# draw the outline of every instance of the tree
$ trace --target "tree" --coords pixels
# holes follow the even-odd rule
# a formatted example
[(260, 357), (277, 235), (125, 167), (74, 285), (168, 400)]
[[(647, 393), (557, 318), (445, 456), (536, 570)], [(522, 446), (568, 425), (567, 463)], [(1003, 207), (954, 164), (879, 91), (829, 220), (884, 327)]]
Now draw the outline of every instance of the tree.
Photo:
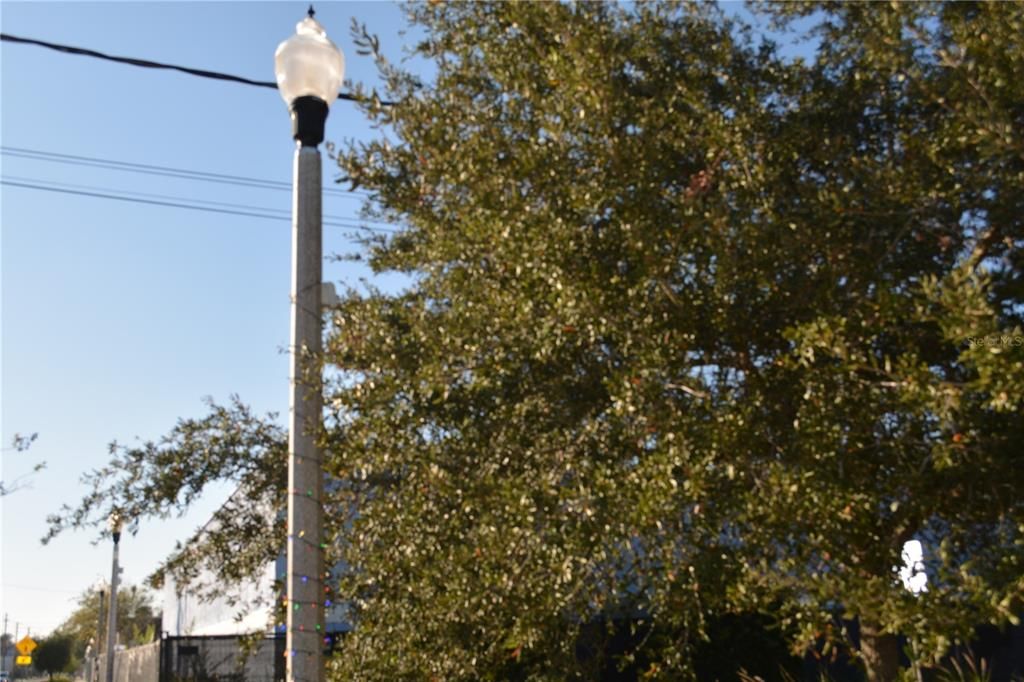
[(701, 376), (688, 376), (690, 367), (733, 364), (734, 358), (709, 358), (701, 347), (715, 345), (716, 308), (731, 291), (714, 291), (713, 262), (728, 247), (728, 205), (715, 202), (730, 152), (748, 147), (740, 132), (765, 117), (764, 105), (776, 60), (731, 38), (731, 25), (713, 11), (650, 6), (624, 11), (606, 4), (428, 5), (413, 10), (430, 37), (420, 48), (440, 70), (428, 88), (385, 66), (397, 107), (370, 110), (397, 130), (401, 144), (376, 143), (350, 150), (343, 160), (347, 176), (379, 197), (381, 215), (409, 225), (404, 234), (376, 248), (373, 265), (418, 274), (417, 285), (401, 296), (350, 296), (340, 310), (328, 356), (362, 380), (330, 386), (329, 400), (344, 425), (339, 472), (371, 483), (352, 488), (359, 517), (349, 538), (349, 559), (357, 569), (342, 592), (358, 595), (358, 627), (344, 645), (339, 674), (373, 679), (421, 673), (440, 679), (501, 679), (510, 668), (548, 680), (594, 675), (604, 662), (575, 655), (580, 629), (589, 622), (655, 619), (675, 632), (647, 665), (668, 675), (687, 670), (708, 608), (721, 603), (725, 575), (715, 550), (718, 518), (691, 508), (706, 493), (696, 476), (710, 459), (699, 447), (714, 415)]
[[(339, 470), (380, 482), (360, 498), (349, 558), (358, 567), (348, 588), (361, 597), (360, 625), (345, 645), (350, 675), (373, 661), (459, 680), (494, 673), (502, 661), (541, 654), (528, 669), (561, 676), (574, 667), (575, 625), (612, 610), (673, 625), (680, 636), (653, 661), (651, 671), (680, 667), (709, 610), (772, 609), (800, 648), (827, 631), (852, 645), (837, 616), (860, 620), (859, 649), (870, 679), (892, 679), (898, 661), (894, 633), (907, 632), (932, 657), (983, 620), (1006, 624), (1021, 612), (1023, 508), (1019, 499), (1024, 371), (1021, 325), (1022, 92), (1021, 5), (927, 4), (886, 9), (822, 4), (771, 6), (777, 15), (819, 13), (825, 37), (814, 64), (783, 63), (769, 46), (751, 47), (714, 11), (671, 5), (619, 11), (602, 6), (427, 4), (412, 11), (429, 36), (418, 51), (436, 62), (439, 74), (429, 87), (385, 65), (396, 107), (368, 109), (399, 138), (351, 148), (341, 161), (347, 176), (375, 196), (381, 216), (409, 227), (374, 251), (373, 265), (417, 274), (416, 286), (400, 296), (350, 296), (340, 312), (329, 357), (363, 380), (338, 382), (328, 396), (346, 426)], [(903, 542), (913, 536), (929, 545), (930, 591), (915, 598), (894, 578)]]
[[(823, 624), (803, 607), (839, 605), (860, 618), (861, 650), (870, 679), (893, 679), (898, 665), (896, 633), (909, 634), (934, 660), (953, 638), (966, 639), (977, 624), (1017, 622), (1022, 606), (1020, 471), (1021, 405), (1024, 398), (1021, 267), (1022, 92), (1007, 85), (1024, 70), (1024, 53), (1015, 37), (1024, 25), (1022, 7), (947, 4), (899, 5), (877, 13), (858, 7), (806, 3), (772, 7), (780, 20), (817, 13), (822, 44), (814, 70), (827, 80), (815, 80), (797, 116), (818, 131), (813, 145), (798, 146), (802, 190), (791, 194), (783, 212), (793, 215), (798, 204), (817, 203), (817, 224), (832, 241), (819, 259), (819, 302), (813, 315), (789, 324), (785, 335), (793, 347), (766, 388), (781, 388), (800, 397), (788, 411), (776, 394), (773, 413), (751, 418), (745, 435), (779, 446), (777, 462), (750, 470), (755, 491), (742, 515), (763, 561), (747, 563), (752, 583), (777, 597), (781, 588), (795, 613), (803, 612), (806, 633)], [(913, 598), (891, 577), (905, 539), (920, 538), (929, 550), (929, 593)], [(784, 552), (772, 551), (785, 539)]]
[[(123, 584), (118, 591), (117, 600), (118, 607), (117, 630), (120, 643), (130, 647), (154, 641), (159, 616), (152, 605), (152, 596), (147, 590), (131, 585)], [(57, 633), (70, 641), (73, 660), (80, 661), (84, 658), (86, 648), (92, 643), (94, 653), (100, 641), (106, 639), (106, 627), (109, 604), (109, 588), (103, 593), (103, 629), (101, 635), (97, 637), (97, 630), (100, 620), (100, 590), (91, 587), (79, 596), (77, 608), (57, 629)]]
[[(379, 141), (343, 147), (337, 157), (347, 181), (370, 192), (367, 216), (396, 222), (397, 234), (367, 241), (372, 267), (414, 276), (402, 293), (349, 291), (334, 313), (322, 363), (337, 368), (325, 385), (327, 467), (343, 483), (330, 492), (329, 550), (352, 567), (337, 591), (352, 602), (355, 626), (332, 665), (336, 679), (596, 679), (611, 655), (659, 680), (693, 676), (692, 657), (715, 617), (758, 610), (774, 620), (798, 652), (825, 639), (858, 652), (872, 681), (894, 678), (897, 631), (912, 636), (922, 657), (935, 658), (979, 623), (1017, 620), (1024, 595), (1024, 505), (1019, 497), (1024, 369), (1022, 94), (1022, 5), (940, 3), (889, 7), (804, 3), (765, 7), (780, 23), (811, 16), (824, 37), (813, 61), (789, 60), (710, 6), (684, 4), (424, 3), (408, 9), (426, 35), (415, 51), (437, 69), (429, 83), (386, 61), (374, 38), (357, 29), (358, 44), (378, 61), (391, 105), (360, 89), (365, 114), (385, 131)], [(93, 476), (94, 494), (54, 519), (52, 530), (103, 523), (105, 503), (132, 506), (137, 515), (170, 512), (216, 477), (238, 481), (253, 498), (283, 506), (283, 433), (237, 404), (179, 424), (163, 442), (116, 451), (113, 466)], [(230, 576), (268, 561), (284, 533), (253, 506), (223, 520), (236, 532), (190, 543), (167, 567), (184, 572), (204, 561)], [(926, 544), (929, 592), (914, 597), (901, 586), (894, 568), (909, 537)], [(619, 650), (583, 645), (599, 629), (636, 631)], [(860, 640), (844, 630), (842, 616), (859, 619)]]
[(72, 659), (72, 642), (69, 637), (55, 634), (41, 641), (33, 654), (33, 664), (36, 669), (49, 675), (51, 680), (54, 673), (66, 671)]
[(5, 632), (6, 633), (0, 633), (0, 661), (0, 665), (6, 665), (6, 657), (9, 652), (13, 652), (15, 643), (13, 635)]
[[(115, 508), (129, 521), (128, 532), (134, 532), (138, 520), (148, 517), (167, 518), (173, 514), (182, 515), (210, 482), (227, 481), (238, 485), (238, 493), (214, 514), (214, 522), (176, 550), (149, 580), (151, 586), (160, 587), (169, 573), (179, 585), (192, 584), (202, 595), (223, 596), (225, 588), (246, 577), (256, 577), (278, 554), (285, 541), (284, 527), (271, 511), (284, 508), (287, 453), (286, 433), (274, 422), (276, 415), (257, 416), (234, 396), (226, 407), (208, 400), (209, 414), (201, 419), (182, 419), (165, 437), (131, 448), (111, 443), (111, 464), (82, 477), (92, 490), (77, 506), (65, 505), (48, 519), (50, 530), (43, 540), (44, 544), (68, 528), (96, 530), (101, 538), (109, 537), (105, 521)], [(204, 567), (216, 578), (213, 584), (203, 584), (200, 575)]]

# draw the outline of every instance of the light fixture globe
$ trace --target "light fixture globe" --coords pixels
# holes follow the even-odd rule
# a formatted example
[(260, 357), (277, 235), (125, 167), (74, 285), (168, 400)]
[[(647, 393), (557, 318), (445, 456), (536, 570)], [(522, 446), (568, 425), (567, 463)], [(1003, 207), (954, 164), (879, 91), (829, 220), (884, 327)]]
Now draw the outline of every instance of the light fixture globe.
[(119, 541), (123, 524), (123, 517), (119, 510), (114, 509), (110, 514), (107, 521), (108, 523), (108, 528), (111, 532), (115, 543)]
[(328, 107), (336, 99), (344, 78), (344, 57), (335, 44), (328, 38), (324, 29), (314, 18), (311, 7), (309, 16), (298, 23), (295, 34), (280, 44), (275, 53), (275, 75), (281, 95), (292, 112), (294, 138), (306, 146), (315, 146), (323, 140), (323, 127)]

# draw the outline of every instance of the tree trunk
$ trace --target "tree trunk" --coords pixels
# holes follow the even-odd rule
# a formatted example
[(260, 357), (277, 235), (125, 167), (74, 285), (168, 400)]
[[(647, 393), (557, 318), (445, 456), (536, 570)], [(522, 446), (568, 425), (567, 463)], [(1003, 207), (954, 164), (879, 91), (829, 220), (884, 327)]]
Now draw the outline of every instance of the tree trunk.
[(864, 661), (868, 682), (892, 682), (897, 679), (899, 671), (899, 643), (896, 635), (881, 633), (881, 629), (876, 623), (860, 621), (860, 653)]

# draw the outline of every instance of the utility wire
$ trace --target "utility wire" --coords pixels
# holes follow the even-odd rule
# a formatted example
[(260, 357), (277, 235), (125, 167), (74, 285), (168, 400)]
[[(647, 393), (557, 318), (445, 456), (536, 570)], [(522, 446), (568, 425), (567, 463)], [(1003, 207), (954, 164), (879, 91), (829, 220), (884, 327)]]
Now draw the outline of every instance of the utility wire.
[(78, 594), (79, 590), (72, 590), (58, 589), (39, 587), (18, 584), (8, 583), (3, 583), (4, 588), (10, 588), (42, 592), (55, 593)]
[[(268, 189), (291, 191), (292, 187), (287, 182), (161, 166), (66, 154), (8, 146), (0, 146), (0, 153), (12, 157), (90, 167), (162, 176)], [(325, 194), (350, 198), (355, 194), (366, 194), (365, 192), (351, 191), (334, 188), (324, 188)]]
[[(0, 40), (43, 47), (63, 53), (91, 57), (109, 61), (147, 68), (174, 70), (194, 76), (220, 80), (273, 89), (279, 88), (275, 82), (267, 81), (258, 81), (246, 78), (203, 69), (199, 69), (134, 58), (108, 55), (99, 51), (6, 34), (0, 32)], [(346, 93), (338, 93), (338, 99), (359, 102), (362, 98)], [(380, 101), (380, 105), (393, 106), (394, 102)]]
[[(247, 211), (198, 205), (176, 201), (167, 201), (112, 194), (87, 190), (79, 190), (0, 178), (0, 184), (15, 187), (113, 200), (159, 206), (179, 208), (223, 214), (235, 215), (274, 220), (289, 220), (289, 216), (281, 215), (273, 215), (251, 211)], [(361, 229), (372, 232), (385, 233), (394, 233), (394, 230), (334, 222), (323, 221), (323, 226)]]
[[(44, 184), (53, 187), (104, 193), (116, 192), (120, 196), (130, 196), (196, 204), (200, 204), (252, 211), (283, 214), (275, 217), (286, 219), (290, 219), (290, 210), (200, 199), (191, 197), (181, 197), (155, 193), (139, 192), (117, 188), (101, 187), (68, 183), (11, 175), (4, 175), (3, 179), (29, 184)], [(349, 218), (344, 216), (326, 215), (322, 219), (333, 225), (361, 229), (370, 229), (391, 232), (395, 231), (381, 228), (369, 228), (362, 224), (354, 222)]]

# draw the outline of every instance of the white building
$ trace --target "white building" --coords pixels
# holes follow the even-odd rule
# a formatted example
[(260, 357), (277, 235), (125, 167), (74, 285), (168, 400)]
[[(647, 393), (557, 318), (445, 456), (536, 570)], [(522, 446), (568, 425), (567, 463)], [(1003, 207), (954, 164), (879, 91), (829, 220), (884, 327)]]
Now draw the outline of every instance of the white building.
[[(261, 631), (271, 637), (280, 627), (275, 621), (275, 603), (282, 596), (274, 592), (275, 577), (284, 578), (287, 564), (284, 548), (276, 559), (268, 564), (255, 580), (226, 587), (223, 594), (211, 600), (202, 600), (195, 592), (177, 585), (169, 575), (165, 582), (162, 597), (162, 630), (165, 635), (173, 637), (196, 636), (218, 636), (248, 634)], [(347, 620), (346, 604), (331, 604), (326, 613), (326, 629), (328, 633), (346, 632), (352, 628)], [(198, 583), (210, 583), (215, 580), (208, 571), (199, 578)], [(212, 519), (200, 530), (200, 534), (210, 528), (216, 519)], [(337, 566), (332, 572), (337, 575), (343, 567)]]

